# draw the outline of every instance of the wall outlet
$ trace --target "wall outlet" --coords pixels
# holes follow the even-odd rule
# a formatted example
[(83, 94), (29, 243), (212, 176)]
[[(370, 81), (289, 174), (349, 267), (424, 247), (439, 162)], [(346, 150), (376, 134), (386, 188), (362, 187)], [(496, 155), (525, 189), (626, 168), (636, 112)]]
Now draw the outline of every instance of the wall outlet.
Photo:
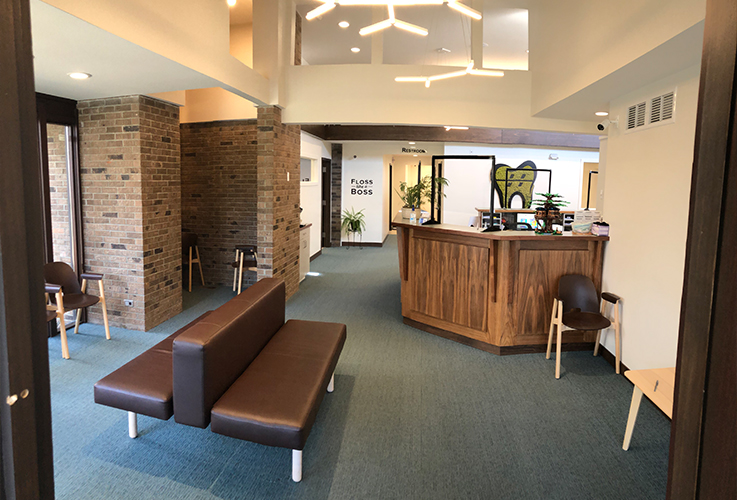
[(124, 300), (124, 305), (128, 307), (133, 307), (133, 301), (131, 300)]

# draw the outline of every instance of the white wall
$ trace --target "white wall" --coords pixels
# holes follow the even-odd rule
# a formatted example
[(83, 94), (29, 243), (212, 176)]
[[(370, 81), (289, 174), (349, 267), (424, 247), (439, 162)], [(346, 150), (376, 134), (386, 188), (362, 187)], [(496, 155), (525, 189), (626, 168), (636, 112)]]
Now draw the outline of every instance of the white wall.
[[(605, 250), (603, 288), (622, 297), (622, 362), (632, 369), (639, 369), (674, 366), (676, 361), (678, 331), (684, 266), (699, 80), (699, 66), (694, 67), (610, 102), (612, 114), (626, 117), (627, 106), (677, 87), (675, 123), (627, 133), (620, 128), (610, 127), (606, 155), (604, 185), (604, 217), (610, 224), (610, 239)], [(614, 336), (608, 335), (605, 346), (610, 352), (614, 352)]]
[[(497, 164), (506, 164), (515, 169), (524, 161), (531, 160), (540, 168), (552, 170), (552, 192), (561, 194), (569, 204), (570, 209), (577, 209), (580, 205), (583, 162), (599, 162), (599, 153), (595, 151), (564, 150), (541, 148), (527, 148), (500, 146), (456, 144), (445, 146), (445, 155), (495, 155)], [(490, 172), (491, 165), (489, 160), (445, 160), (443, 175), (448, 179), (449, 184), (445, 191), (446, 197), (443, 201), (443, 222), (451, 224), (468, 225), (469, 218), (477, 215), (476, 207), (485, 208), (489, 206), (491, 185)], [(535, 186), (535, 193), (548, 192), (548, 173), (539, 172)], [(549, 160), (550, 153), (558, 156), (558, 160)], [(515, 198), (512, 206), (518, 206), (520, 198)], [(499, 199), (495, 194), (495, 206), (499, 207)]]
[(530, 42), (530, 67), (532, 71), (532, 112), (535, 114), (617, 70), (704, 19), (706, 0), (619, 0), (615, 2), (570, 0), (538, 1), (530, 8), (529, 24)]
[(313, 159), (317, 162), (313, 170), (313, 181), (308, 183), (300, 182), (300, 205), (303, 209), (300, 217), (303, 224), (311, 223), (310, 234), (310, 256), (314, 255), (321, 250), (322, 214), (322, 174), (321, 161), (323, 157), (330, 158), (329, 144), (305, 132), (301, 132), (301, 157)]
[[(388, 232), (388, 226), (383, 219), (388, 219), (388, 200), (385, 193), (385, 176), (388, 176), (388, 168), (389, 158), (384, 157), (391, 152), (381, 143), (369, 142), (345, 142), (343, 146), (342, 175), (342, 210), (364, 210), (366, 225), (366, 229), (363, 233), (362, 242), (382, 243)], [(349, 241), (347, 235), (343, 233), (341, 241)], [(362, 193), (370, 192), (370, 194), (358, 194), (359, 190)], [(356, 186), (367, 186), (362, 189)], [(355, 187), (356, 191), (352, 192)]]

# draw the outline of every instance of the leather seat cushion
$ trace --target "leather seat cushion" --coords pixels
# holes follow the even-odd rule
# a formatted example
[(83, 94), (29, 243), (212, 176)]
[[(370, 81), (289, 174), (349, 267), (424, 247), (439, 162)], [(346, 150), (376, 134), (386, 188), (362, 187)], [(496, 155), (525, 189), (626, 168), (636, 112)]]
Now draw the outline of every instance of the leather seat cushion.
[(567, 327), (579, 330), (598, 330), (607, 328), (611, 325), (610, 321), (599, 313), (582, 311), (578, 310), (574, 310), (563, 314), (562, 322)]
[(63, 294), (63, 300), (64, 308), (66, 311), (88, 307), (98, 303), (100, 299), (96, 296), (79, 293), (72, 293), (68, 294)]
[(193, 325), (200, 321), (213, 311), (208, 311), (190, 323), (96, 383), (94, 387), (94, 399), (96, 403), (165, 420), (169, 419), (173, 415), (172, 390), (172, 344), (174, 339)]
[(246, 370), (214, 405), (211, 414), (211, 430), (217, 433), (266, 445), (297, 449), (303, 449), (346, 338), (346, 326), (341, 324), (294, 320), (290, 320), (280, 329)]

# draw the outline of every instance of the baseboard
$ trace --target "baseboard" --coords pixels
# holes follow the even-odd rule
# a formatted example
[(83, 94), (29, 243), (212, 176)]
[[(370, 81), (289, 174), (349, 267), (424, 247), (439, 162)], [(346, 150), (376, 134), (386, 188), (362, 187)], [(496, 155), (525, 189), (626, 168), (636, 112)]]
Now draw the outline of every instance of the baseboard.
[[(541, 344), (510, 346), (499, 346), (493, 345), (436, 327), (424, 324), (403, 316), (403, 322), (408, 325), (443, 338), (450, 340), (481, 350), (502, 356), (520, 354), (543, 353), (547, 352), (547, 344)], [(562, 351), (593, 351), (594, 342), (564, 342), (562, 345)]]
[(362, 242), (364, 243), (356, 242), (349, 242), (345, 241), (347, 242), (342, 242), (342, 246), (349, 247), (382, 247), (384, 243), (372, 242)]
[[(610, 352), (602, 345), (600, 345), (599, 351), (602, 356), (614, 369), (616, 364), (616, 359), (615, 355)], [(625, 364), (620, 361), (620, 374), (624, 377), (624, 372), (630, 370)]]
[(310, 263), (322, 254), (322, 249), (310, 257)]

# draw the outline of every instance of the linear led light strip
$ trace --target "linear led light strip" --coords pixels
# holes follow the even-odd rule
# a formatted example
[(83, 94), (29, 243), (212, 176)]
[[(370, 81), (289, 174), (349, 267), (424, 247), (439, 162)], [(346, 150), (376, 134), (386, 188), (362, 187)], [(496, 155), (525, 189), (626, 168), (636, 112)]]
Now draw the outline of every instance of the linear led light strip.
[(424, 83), (426, 88), (430, 87), (431, 82), (444, 79), (462, 76), (468, 74), (478, 76), (491, 76), (500, 77), (504, 76), (504, 72), (495, 70), (475, 69), (474, 66), (474, 62), (472, 61), (465, 70), (461, 70), (452, 72), (435, 75), (428, 77), (396, 77), (394, 81), (401, 82), (420, 82)]
[(425, 37), (429, 33), (425, 28), (396, 19), (394, 13), (394, 5), (408, 6), (421, 5), (438, 5), (446, 3), (455, 10), (474, 19), (479, 20), (483, 17), (481, 13), (455, 0), (352, 0), (324, 0), (325, 3), (309, 12), (305, 15), (306, 20), (311, 20), (331, 10), (337, 5), (387, 5), (389, 13), (389, 18), (359, 30), (360, 35), (365, 36), (393, 26)]

